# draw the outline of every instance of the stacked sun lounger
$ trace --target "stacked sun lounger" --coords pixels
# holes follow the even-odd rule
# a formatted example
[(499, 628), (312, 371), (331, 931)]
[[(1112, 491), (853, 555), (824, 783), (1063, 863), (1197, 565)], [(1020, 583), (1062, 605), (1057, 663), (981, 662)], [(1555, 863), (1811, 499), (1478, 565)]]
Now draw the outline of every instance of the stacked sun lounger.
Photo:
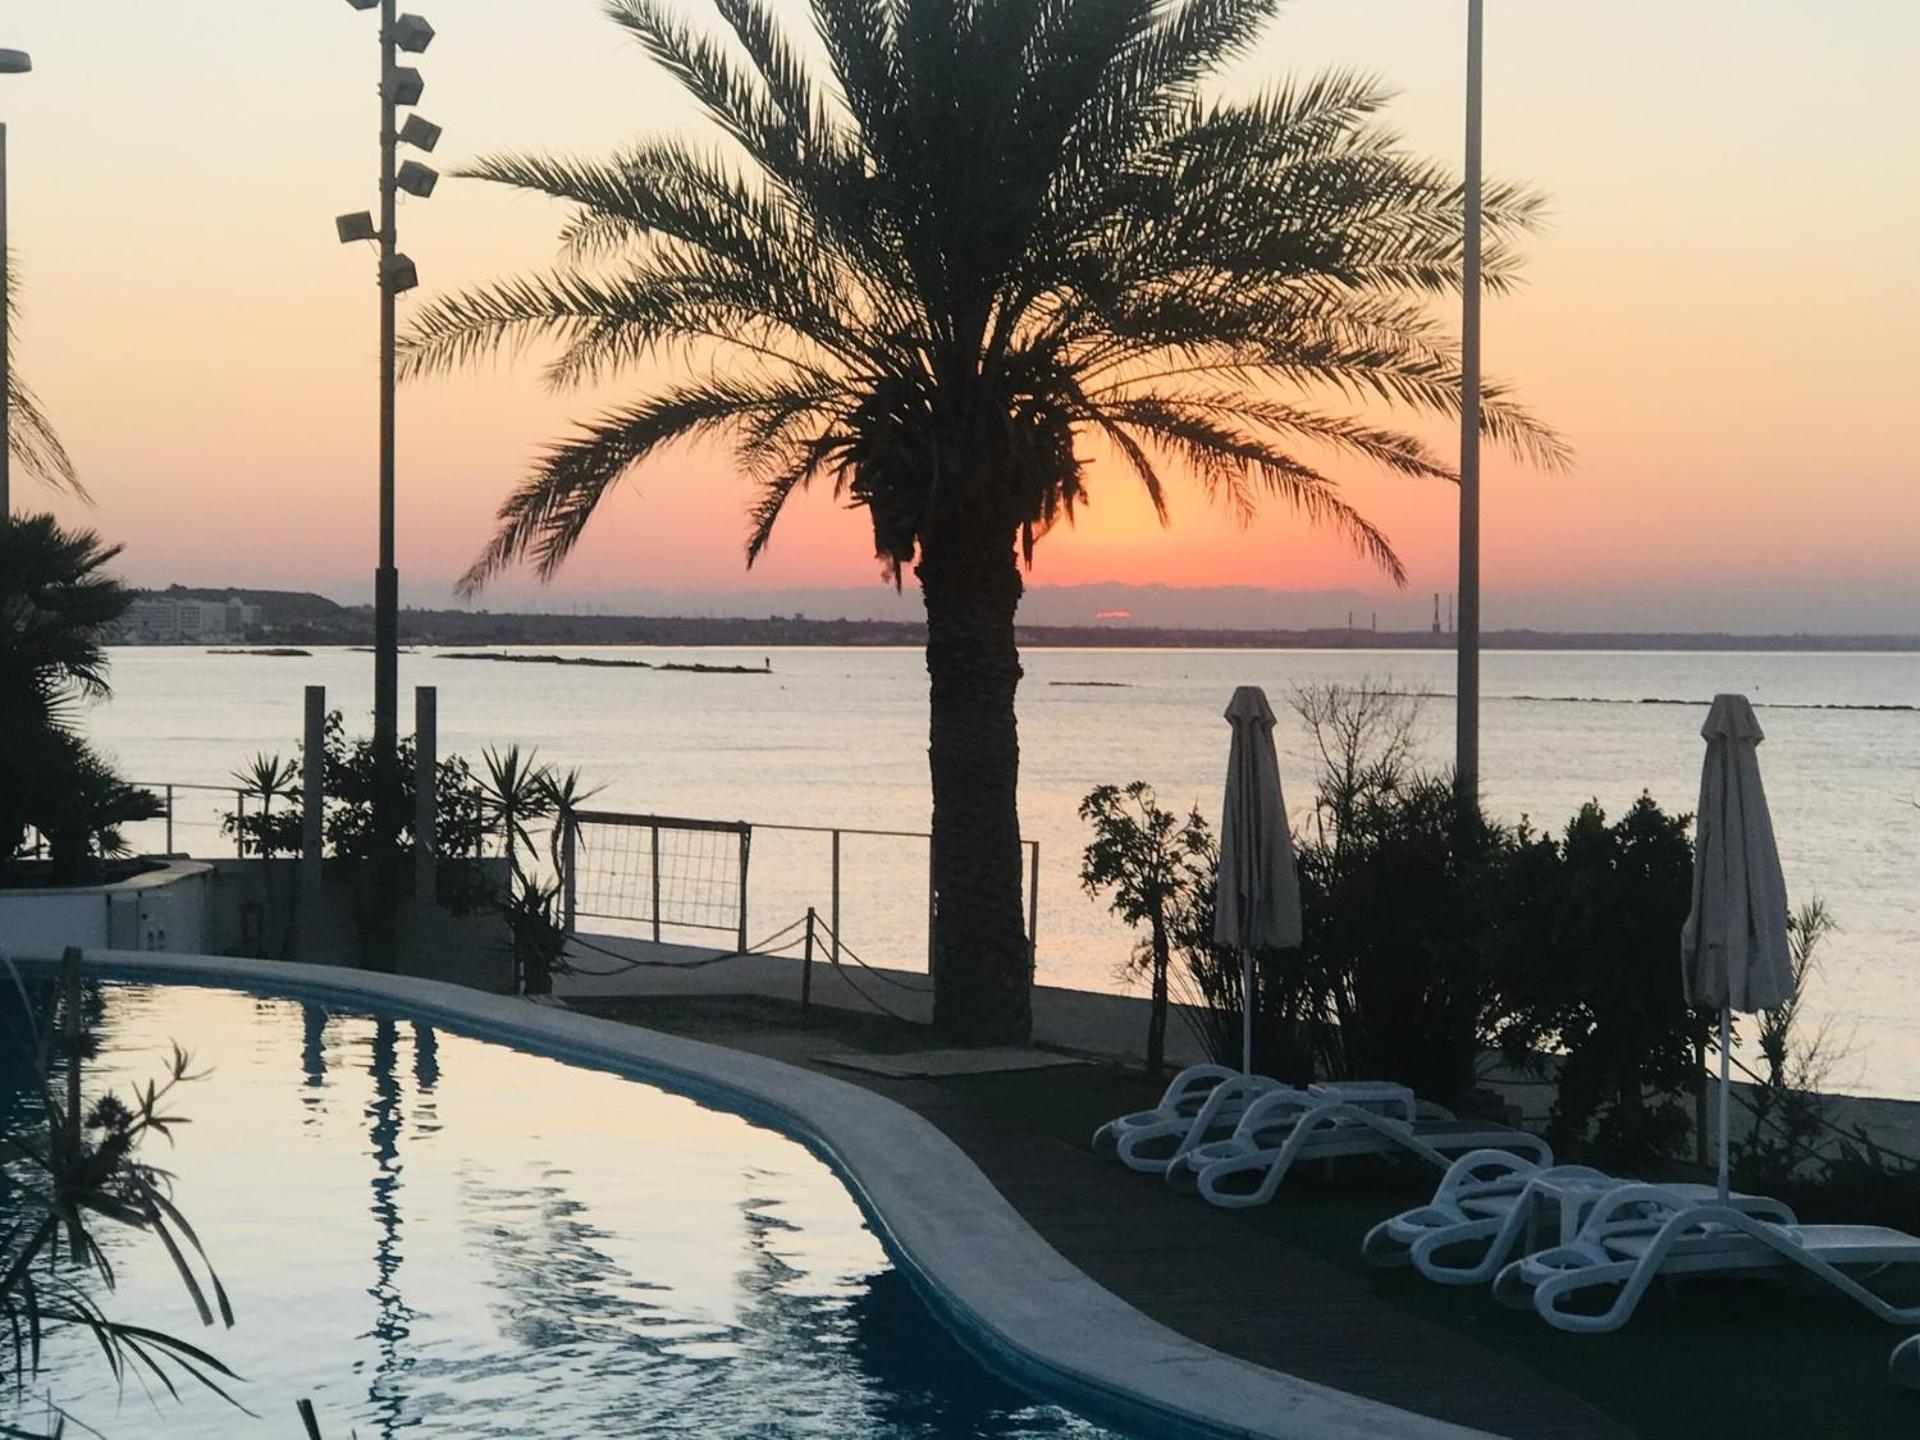
[[(1893, 1325), (1920, 1326), (1920, 1306), (1896, 1303), (1875, 1283), (1920, 1265), (1920, 1238), (1884, 1227), (1800, 1224), (1790, 1208), (1776, 1200), (1690, 1184), (1648, 1184), (1582, 1167), (1537, 1165), (1507, 1152), (1483, 1151), (1460, 1157), (1447, 1172), (1431, 1201), (1372, 1227), (1362, 1244), (1363, 1255), (1377, 1265), (1410, 1265), (1431, 1281), (1451, 1285), (1491, 1284), (1493, 1296), (1509, 1306), (1534, 1309), (1550, 1326), (1572, 1333), (1605, 1333), (1625, 1326), (1654, 1281), (1706, 1276), (1768, 1275), (1812, 1277)], [(1920, 1335), (1901, 1342), (1890, 1357), (1890, 1370), (1899, 1382), (1920, 1388)]]
[[(1104, 1124), (1094, 1135), (1094, 1151), (1227, 1208), (1266, 1204), (1300, 1162), (1358, 1155), (1411, 1156), (1445, 1171), (1430, 1201), (1373, 1226), (1362, 1243), (1364, 1257), (1381, 1266), (1409, 1266), (1437, 1284), (1488, 1285), (1505, 1305), (1534, 1309), (1549, 1325), (1573, 1333), (1602, 1333), (1625, 1326), (1653, 1282), (1692, 1276), (1797, 1275), (1818, 1280), (1891, 1324), (1920, 1327), (1920, 1307), (1891, 1299), (1876, 1282), (1920, 1265), (1920, 1237), (1873, 1226), (1803, 1225), (1781, 1201), (1695, 1184), (1649, 1184), (1578, 1165), (1556, 1165), (1545, 1141), (1510, 1127), (1460, 1120), (1398, 1085), (1379, 1082), (1333, 1083), (1300, 1088), (1218, 1066), (1196, 1066), (1177, 1075), (1158, 1106)], [(1920, 1334), (1896, 1345), (1888, 1365), (1896, 1381), (1920, 1389)]]
[(1094, 1153), (1115, 1158), (1135, 1170), (1163, 1175), (1172, 1188), (1198, 1193), (1218, 1206), (1236, 1208), (1267, 1203), (1300, 1162), (1365, 1155), (1414, 1157), (1443, 1170), (1461, 1153), (1502, 1148), (1551, 1164), (1551, 1150), (1537, 1137), (1503, 1125), (1457, 1120), (1449, 1111), (1419, 1100), (1409, 1088), (1387, 1082), (1334, 1082), (1299, 1088), (1215, 1066), (1195, 1066), (1176, 1075), (1158, 1106), (1110, 1121), (1093, 1135)]

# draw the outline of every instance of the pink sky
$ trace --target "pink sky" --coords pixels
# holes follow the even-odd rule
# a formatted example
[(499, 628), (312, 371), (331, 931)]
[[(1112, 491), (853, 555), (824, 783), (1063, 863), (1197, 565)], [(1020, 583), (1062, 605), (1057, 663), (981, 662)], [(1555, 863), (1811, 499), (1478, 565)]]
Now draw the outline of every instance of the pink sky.
[[(1912, 239), (1920, 230), (1920, 140), (1907, 100), (1920, 8), (1897, 0), (1812, 8), (1792, 0), (1494, 0), (1489, 4), (1488, 167), (1548, 191), (1554, 218), (1530, 248), (1529, 285), (1488, 305), (1486, 361), (1578, 447), (1575, 472), (1548, 478), (1489, 457), (1485, 573), (1494, 590), (1694, 585), (1759, 593), (1784, 578), (1830, 575), (1920, 617), (1920, 496), (1911, 436), (1913, 343), (1920, 330)], [(19, 364), (57, 420), (100, 503), (83, 517), (126, 544), (134, 580), (362, 589), (373, 555), (374, 300), (370, 252), (334, 244), (331, 215), (372, 203), (374, 28), (344, 5), (127, 6), (102, 0), (21, 0), (0, 43), (33, 51), (36, 73), (0, 80), (0, 114), (11, 126), (13, 244), (28, 286)], [(416, 1), (437, 27), (421, 113), (447, 127), (437, 164), (504, 147), (604, 150), (649, 130), (692, 123), (592, 0), (464, 0), (459, 7)], [(752, 580), (741, 571), (743, 489), (715, 450), (664, 459), (612, 503), (559, 589), (708, 589), (862, 584), (874, 575), (864, 523), (816, 495), (797, 507)], [(401, 570), (413, 596), (447, 584), (486, 538), (491, 512), (539, 443), (607, 396), (550, 396), (526, 363), (409, 389), (402, 395)], [(1107, 476), (1077, 530), (1045, 542), (1035, 580), (1379, 587), (1338, 542), (1277, 510), (1245, 533), (1188, 493), (1163, 535), (1124, 478)], [(1393, 118), (1420, 150), (1458, 155), (1461, 5), (1430, 0), (1295, 0), (1229, 84), (1337, 64), (1377, 70), (1402, 90)], [(553, 205), (451, 180), (402, 211), (402, 235), (430, 293), (547, 261), (561, 214)], [(1454, 494), (1351, 469), (1351, 494), (1395, 539), (1419, 593), (1453, 588)], [(1428, 425), (1435, 446), (1452, 450), (1448, 426)]]

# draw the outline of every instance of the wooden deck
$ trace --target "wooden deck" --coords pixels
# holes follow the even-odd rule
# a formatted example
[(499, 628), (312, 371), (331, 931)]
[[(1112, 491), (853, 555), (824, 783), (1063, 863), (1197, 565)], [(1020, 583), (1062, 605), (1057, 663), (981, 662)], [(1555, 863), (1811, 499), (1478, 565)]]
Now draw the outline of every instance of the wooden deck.
[(1177, 1194), (1038, 1130), (1010, 1128), (1002, 1113), (941, 1082), (859, 1074), (822, 1059), (838, 1051), (899, 1048), (907, 1037), (879, 1026), (798, 1026), (777, 1007), (701, 999), (583, 1002), (580, 1008), (805, 1065), (884, 1094), (921, 1114), (956, 1141), (1044, 1239), (1094, 1280), (1156, 1320), (1216, 1350), (1311, 1381), (1516, 1440), (1631, 1440), (1630, 1432), (1573, 1394), (1460, 1332), (1397, 1309), (1369, 1294), (1365, 1280), (1240, 1217)]

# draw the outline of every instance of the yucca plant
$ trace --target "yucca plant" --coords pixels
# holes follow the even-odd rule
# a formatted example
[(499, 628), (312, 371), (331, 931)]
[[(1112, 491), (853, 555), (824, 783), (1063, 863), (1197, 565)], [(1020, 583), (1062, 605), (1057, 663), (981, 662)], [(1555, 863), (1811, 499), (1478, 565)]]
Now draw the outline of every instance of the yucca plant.
[[(294, 831), (284, 823), (276, 830), (273, 814), (273, 802), (277, 799), (293, 800), (299, 793), (300, 768), (297, 762), (257, 751), (255, 756), (241, 769), (230, 773), (241, 795), (258, 803), (254, 815), (243, 817), (237, 812), (231, 819), (230, 828), (240, 832), (242, 847), (251, 849), (265, 859), (271, 859), (281, 847), (283, 840), (294, 840)], [(286, 820), (288, 812), (283, 811), (282, 820)]]
[[(1387, 538), (1343, 497), (1334, 469), (1354, 460), (1414, 479), (1448, 480), (1449, 468), (1414, 437), (1350, 411), (1362, 403), (1457, 415), (1461, 380), (1456, 348), (1429, 303), (1461, 286), (1462, 190), (1444, 168), (1410, 154), (1379, 120), (1388, 92), (1374, 79), (1345, 72), (1267, 86), (1248, 98), (1213, 98), (1212, 77), (1251, 47), (1282, 0), (810, 0), (819, 62), (766, 0), (713, 0), (725, 33), (695, 30), (668, 0), (613, 0), (608, 12), (712, 121), (723, 146), (663, 134), (599, 160), (520, 154), (483, 159), (464, 173), (568, 203), (560, 266), (429, 303), (405, 343), (407, 373), (439, 372), (544, 340), (559, 344), (546, 376), (556, 387), (601, 381), (634, 368), (665, 377), (553, 445), (499, 511), (497, 532), (464, 579), (469, 593), (521, 560), (552, 577), (618, 480), (667, 446), (701, 436), (729, 438), (758, 494), (748, 517), (747, 563), (763, 554), (792, 495), (818, 481), (865, 514), (884, 575), (919, 579), (928, 627), (937, 1027), (964, 1041), (1017, 1040), (1029, 1031), (1030, 961), (1022, 922), (1014, 617), (1037, 540), (1085, 500), (1096, 474), (1138, 482), (1164, 522), (1180, 477), (1246, 522), (1272, 500), (1341, 535), (1398, 582), (1404, 571)], [(1540, 213), (1531, 193), (1498, 183), (1485, 190), (1487, 287), (1504, 291), (1516, 273), (1511, 239)], [(1493, 439), (1550, 466), (1564, 459), (1562, 444), (1491, 383), (1484, 426)]]
[(549, 771), (543, 786), (544, 796), (553, 822), (549, 832), (549, 857), (556, 875), (564, 872), (564, 847), (566, 833), (577, 826), (579, 813), (605, 786), (586, 787), (578, 768), (574, 766), (563, 773)]
[(523, 755), (517, 742), (500, 751), (490, 747), (483, 751), (484, 774), (479, 781), (482, 810), (489, 828), (500, 833), (511, 872), (520, 874), (519, 851), (535, 849), (529, 827), (552, 813), (550, 768), (537, 762), (537, 749)]

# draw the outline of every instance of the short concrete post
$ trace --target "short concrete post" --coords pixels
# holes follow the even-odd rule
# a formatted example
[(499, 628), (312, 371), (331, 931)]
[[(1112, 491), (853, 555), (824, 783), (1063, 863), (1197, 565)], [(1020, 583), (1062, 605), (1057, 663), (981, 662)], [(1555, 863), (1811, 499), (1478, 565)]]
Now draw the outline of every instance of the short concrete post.
[(415, 771), (416, 803), (414, 821), (415, 898), (419, 921), (423, 923), (427, 912), (436, 904), (437, 884), (437, 689), (431, 686), (416, 686)]
[(324, 686), (312, 685), (305, 687), (302, 835), (299, 868), (299, 894), (295, 954), (310, 958), (317, 955), (320, 944), (320, 914), (322, 906), (322, 867), (325, 757), (326, 694)]

